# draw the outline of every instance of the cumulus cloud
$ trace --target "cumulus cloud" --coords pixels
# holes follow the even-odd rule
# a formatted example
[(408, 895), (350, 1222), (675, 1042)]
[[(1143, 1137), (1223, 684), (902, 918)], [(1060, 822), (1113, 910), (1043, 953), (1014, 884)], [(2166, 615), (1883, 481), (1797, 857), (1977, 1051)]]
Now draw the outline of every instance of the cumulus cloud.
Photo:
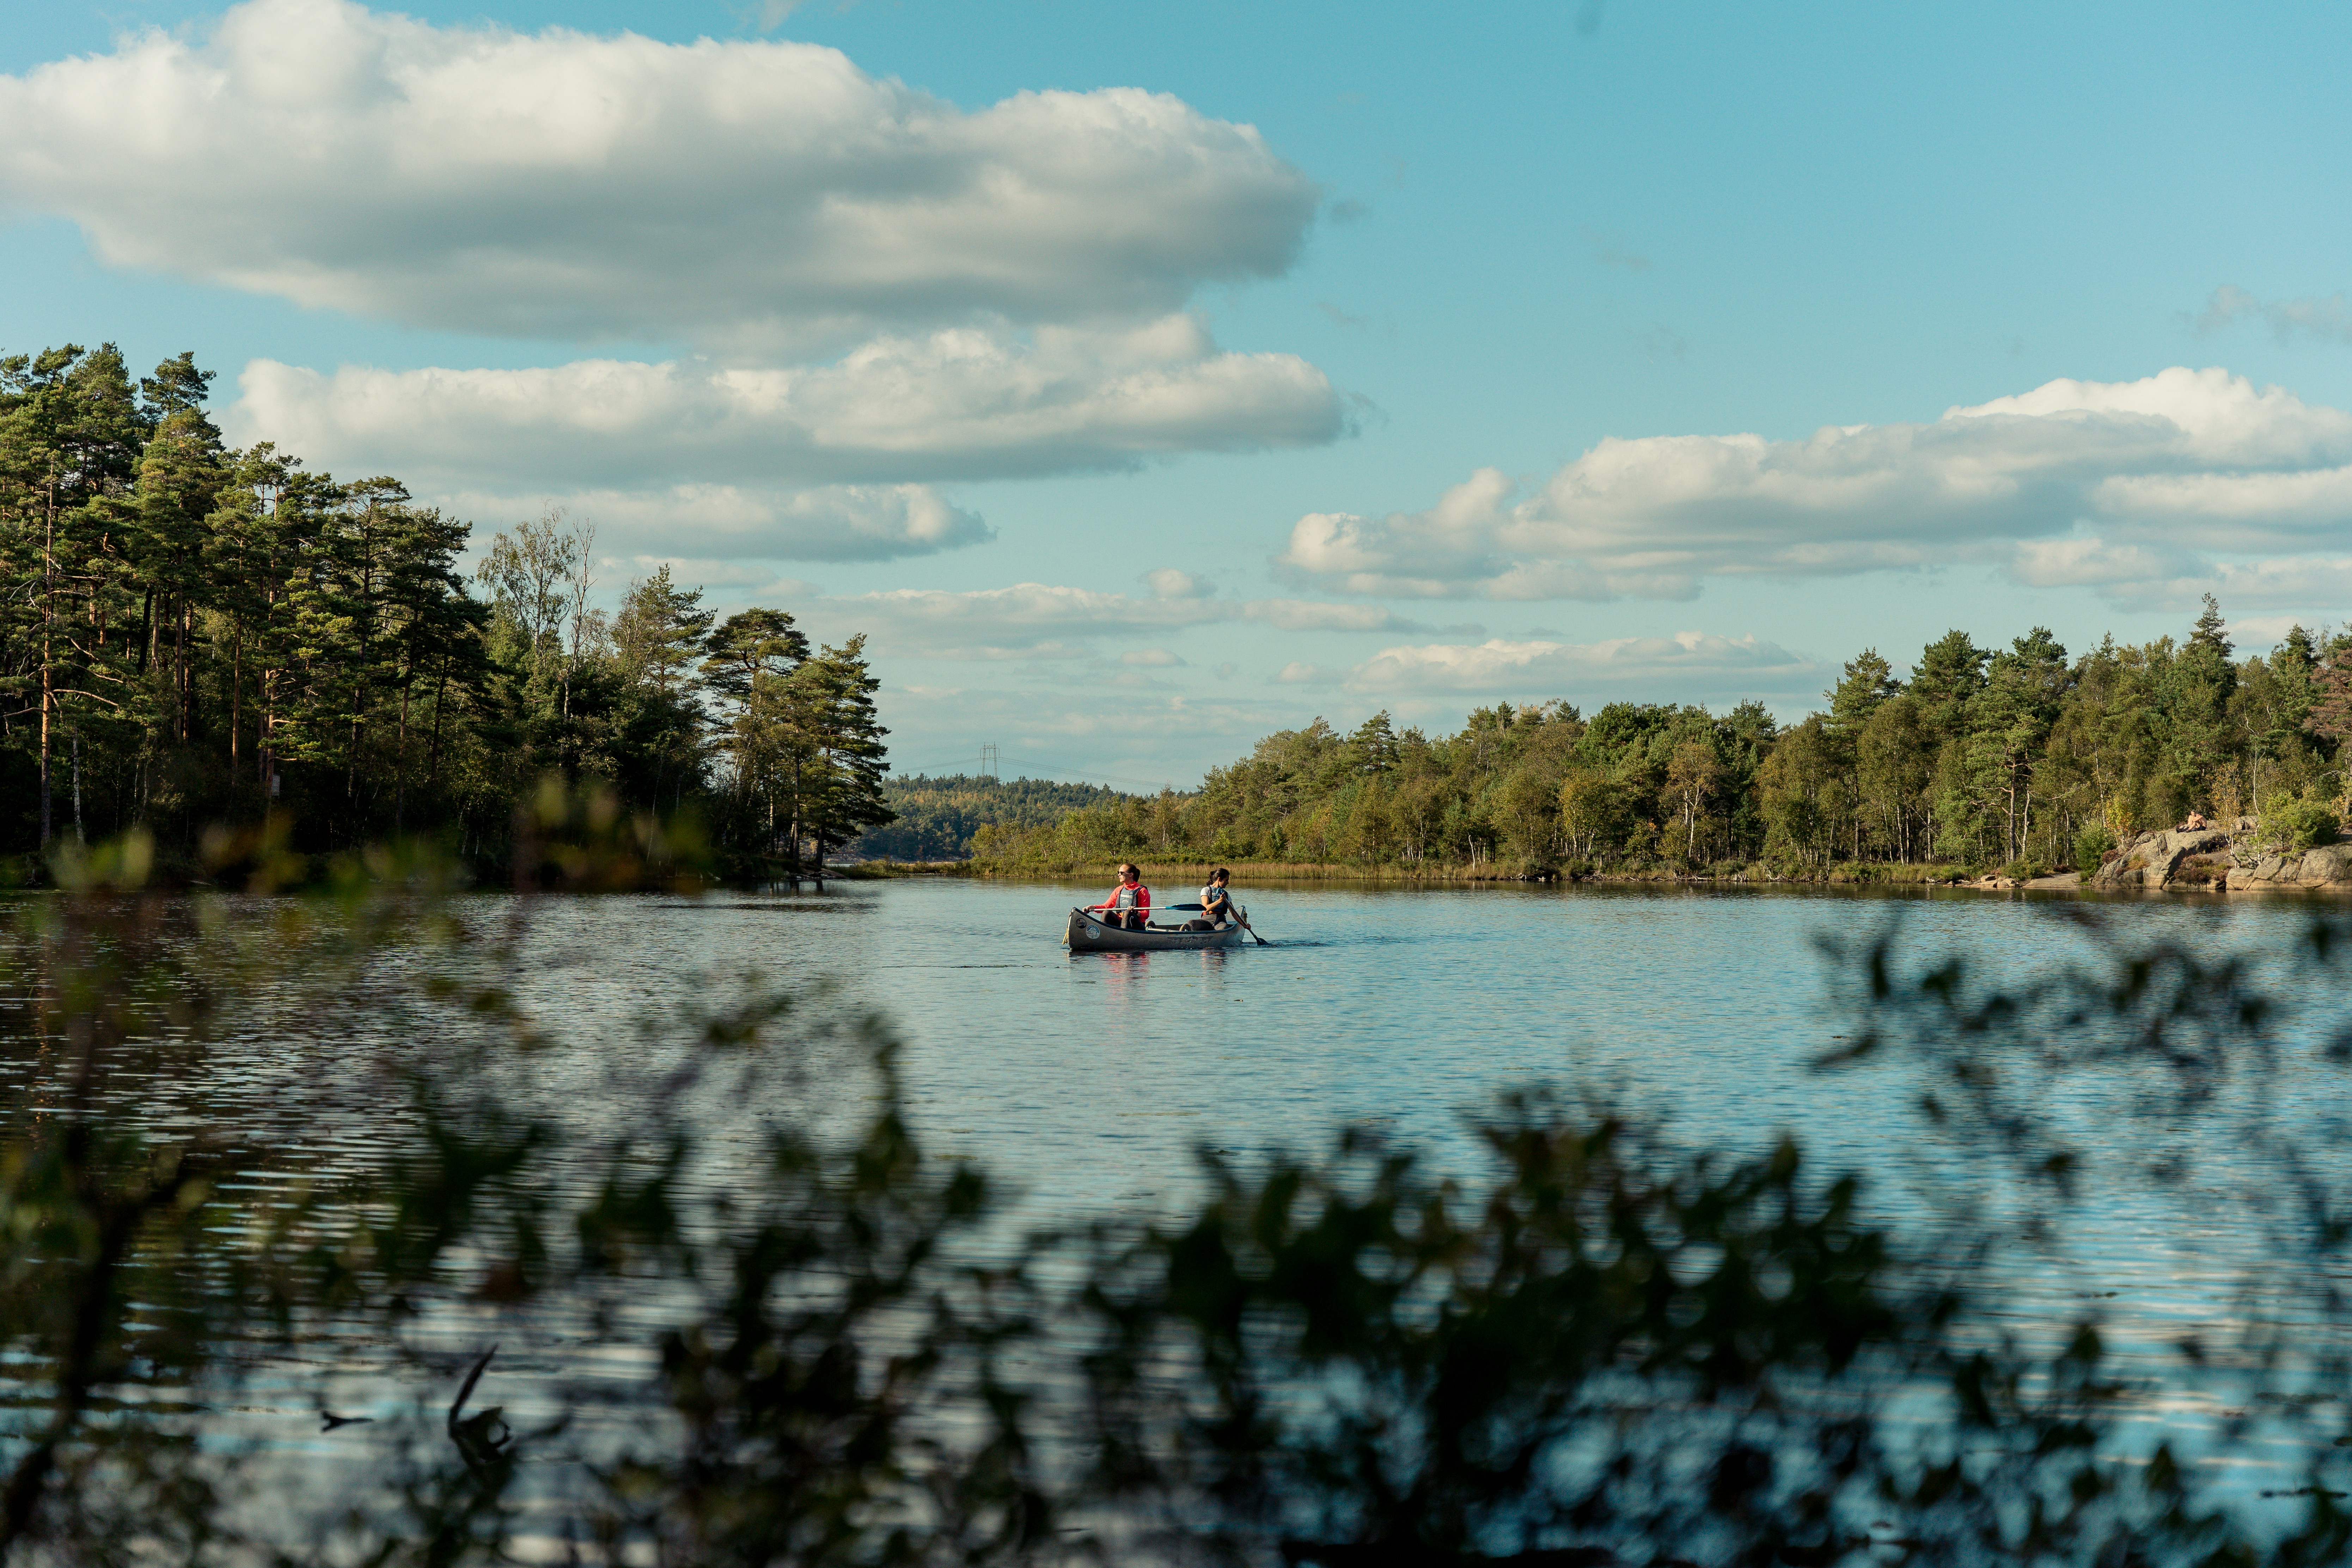
[(1206, 117), (1173, 97), (1129, 89), (1024, 92), (975, 111), (862, 71), (836, 50), (784, 40), (661, 42), (636, 36), (431, 24), (342, 0), (246, 0), (201, 37), (151, 29), (124, 37), (111, 52), (56, 61), (0, 81), (0, 208), (70, 217), (102, 260), (429, 328), (563, 338), (687, 336), (734, 353), (843, 345), (889, 326), (1149, 317), (1176, 310), (1203, 282), (1278, 275), (1294, 260), (1320, 193), (1248, 127)]
[(923, 555), (987, 542), (995, 536), (982, 518), (920, 485), (825, 487), (799, 492), (774, 492), (724, 485), (680, 484), (659, 489), (567, 490), (555, 497), (501, 491), (456, 490), (434, 498), (453, 512), (490, 529), (536, 514), (551, 499), (577, 519), (595, 523), (599, 547), (661, 560), (876, 562)]
[(1771, 441), (1754, 434), (1605, 439), (1528, 494), (1497, 469), (1481, 469), (1423, 511), (1378, 517), (1318, 512), (1300, 518), (1276, 565), (1294, 579), (1352, 595), (1510, 599), (1689, 598), (1709, 576), (1814, 576), (2009, 556), (2020, 543), (2063, 538), (2089, 519), (2112, 544), (2244, 552), (2342, 537), (2352, 521), (2352, 415), (2214, 369), (2173, 368), (2129, 384), (2058, 380), (2020, 395), (1950, 410), (1933, 423), (1828, 426), (1801, 440)]
[(1395, 647), (1384, 650), (1349, 672), (1346, 683), (1356, 691), (1573, 696), (1585, 690), (1670, 689), (1681, 694), (1779, 695), (1817, 680), (1822, 667), (1772, 643), (1749, 637), (1732, 638), (1693, 631), (1668, 637), (1626, 637), (1580, 645), (1545, 640), (1490, 640), (1479, 645), (1441, 644)]
[(870, 631), (877, 651), (893, 655), (1000, 659), (1034, 657), (1040, 648), (1076, 649), (1075, 639), (1153, 637), (1181, 628), (1219, 623), (1256, 622), (1292, 631), (1381, 632), (1408, 635), (1428, 629), (1381, 607), (1281, 599), (1239, 601), (1196, 595), (1150, 598), (1068, 586), (1025, 583), (1003, 588), (968, 591), (904, 589), (826, 598), (810, 606), (817, 623)]
[(263, 359), (247, 364), (223, 425), (237, 440), (268, 439), (336, 470), (394, 471), (429, 483), (457, 478), (473, 484), (672, 480), (735, 483), (806, 483), (1016, 476), (1123, 467), (1158, 454), (1311, 444), (1333, 438), (1343, 422), (1339, 397), (1320, 371), (1291, 354), (1222, 353), (1194, 317), (1180, 314), (1127, 330), (1039, 329), (1028, 335), (961, 327), (918, 338), (880, 338), (834, 364), (772, 369), (591, 360), (542, 369), (341, 369), (330, 375)]

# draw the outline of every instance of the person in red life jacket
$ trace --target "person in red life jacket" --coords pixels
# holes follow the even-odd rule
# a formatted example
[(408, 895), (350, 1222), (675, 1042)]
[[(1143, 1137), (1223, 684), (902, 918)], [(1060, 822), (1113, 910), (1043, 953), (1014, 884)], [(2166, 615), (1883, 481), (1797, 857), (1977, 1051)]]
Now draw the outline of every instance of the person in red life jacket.
[(1119, 866), (1120, 882), (1106, 900), (1088, 909), (1106, 911), (1105, 924), (1138, 931), (1145, 929), (1150, 909), (1150, 891), (1141, 883), (1139, 868), (1129, 862)]

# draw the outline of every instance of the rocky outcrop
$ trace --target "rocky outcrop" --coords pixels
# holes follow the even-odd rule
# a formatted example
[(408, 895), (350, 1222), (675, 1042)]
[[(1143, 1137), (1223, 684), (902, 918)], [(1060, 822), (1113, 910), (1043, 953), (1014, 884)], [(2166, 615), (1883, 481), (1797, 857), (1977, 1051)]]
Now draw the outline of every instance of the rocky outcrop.
[(2089, 879), (2089, 886), (2100, 889), (2160, 889), (2169, 886), (2214, 886), (2222, 885), (2232, 868), (2230, 835), (2221, 829), (2173, 829), (2137, 836), (2105, 862)]
[(2352, 887), (2352, 844), (2316, 847), (2295, 855), (2246, 851), (2227, 874), (2227, 887), (2232, 890), (2298, 889)]
[(2260, 846), (2250, 821), (2242, 821), (2236, 836), (2217, 828), (2169, 830), (2136, 836), (2084, 880), (2084, 886), (2096, 890), (2227, 889), (2231, 890), (2284, 890), (2326, 889), (2352, 892), (2352, 842), (2285, 854)]

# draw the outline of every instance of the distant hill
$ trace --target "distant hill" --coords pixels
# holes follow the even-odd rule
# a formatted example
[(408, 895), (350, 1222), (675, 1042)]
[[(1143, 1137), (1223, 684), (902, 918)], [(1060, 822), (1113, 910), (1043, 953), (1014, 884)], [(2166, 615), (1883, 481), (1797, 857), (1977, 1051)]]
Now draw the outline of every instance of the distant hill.
[(869, 831), (846, 850), (858, 858), (908, 861), (931, 861), (971, 858), (972, 834), (984, 824), (1017, 829), (1047, 826), (1081, 807), (1111, 805), (1128, 798), (1118, 791), (1097, 785), (1025, 779), (1004, 781), (986, 776), (956, 775), (935, 777), (919, 775), (887, 782), (884, 790), (887, 805), (899, 815), (897, 822)]

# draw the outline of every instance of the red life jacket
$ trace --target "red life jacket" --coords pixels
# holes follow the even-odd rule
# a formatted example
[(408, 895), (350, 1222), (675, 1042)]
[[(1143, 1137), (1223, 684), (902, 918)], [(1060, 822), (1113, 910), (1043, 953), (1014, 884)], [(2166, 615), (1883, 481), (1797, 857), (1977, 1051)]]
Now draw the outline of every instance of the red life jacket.
[[(1149, 888), (1139, 881), (1131, 890), (1123, 883), (1114, 889), (1111, 897), (1103, 902), (1088, 908), (1095, 910), (1109, 910), (1134, 908), (1148, 915), (1150, 908), (1150, 895)], [(1120, 901), (1121, 895), (1132, 894), (1131, 903), (1122, 905)]]

